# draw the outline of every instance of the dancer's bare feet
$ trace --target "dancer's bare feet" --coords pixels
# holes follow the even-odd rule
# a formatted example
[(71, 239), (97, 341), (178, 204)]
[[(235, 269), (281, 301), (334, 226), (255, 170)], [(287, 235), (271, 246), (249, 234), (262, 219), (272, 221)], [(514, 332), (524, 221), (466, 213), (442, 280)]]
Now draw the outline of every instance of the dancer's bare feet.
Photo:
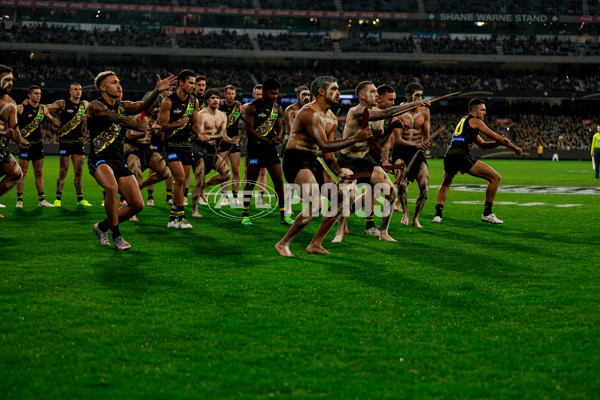
[(411, 223), (411, 225), (418, 228), (422, 228), (422, 226), (419, 222), (418, 219), (413, 219)]
[(398, 241), (394, 239), (386, 232), (381, 232), (379, 238), (379, 240), (383, 240), (391, 242), (396, 242)]
[(409, 214), (408, 210), (407, 210), (403, 212), (403, 216), (401, 222), (401, 224), (406, 225), (408, 225), (409, 221)]
[(308, 253), (317, 254), (331, 254), (327, 250), (322, 247), (323, 246), (310, 244), (309, 245), (306, 249), (306, 250)]
[(294, 256), (289, 249), (289, 245), (285, 244), (281, 242), (279, 242), (275, 244), (275, 248), (279, 254), (280, 255), (286, 257), (294, 257)]

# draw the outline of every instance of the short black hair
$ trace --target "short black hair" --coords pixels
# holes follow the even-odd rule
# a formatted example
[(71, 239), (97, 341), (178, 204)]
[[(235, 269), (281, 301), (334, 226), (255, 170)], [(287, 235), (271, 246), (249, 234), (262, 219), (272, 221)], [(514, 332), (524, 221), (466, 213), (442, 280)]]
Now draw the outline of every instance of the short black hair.
[(410, 82), (405, 88), (405, 93), (410, 95), (417, 91), (423, 91), (423, 86), (416, 82)]
[(211, 88), (212, 89), (208, 89), (205, 93), (205, 98), (206, 100), (210, 99), (211, 96), (216, 95), (220, 98), (223, 98), (222, 94), (219, 90)]
[(196, 73), (191, 70), (187, 69), (183, 69), (185, 70), (180, 71), (177, 77), (178, 78), (178, 82), (187, 82), (188, 78), (191, 77), (195, 77)]
[(379, 96), (382, 96), (389, 93), (395, 93), (395, 91), (391, 86), (387, 85), (383, 84), (385, 85), (382, 85), (377, 88), (377, 92)]
[(28, 94), (32, 93), (32, 91), (37, 90), (41, 90), (41, 88), (40, 87), (36, 85), (33, 85), (28, 88)]
[(468, 104), (468, 108), (469, 112), (480, 105), (484, 105), (486, 104), (484, 100), (478, 98), (474, 98), (470, 100)]
[(279, 89), (281, 86), (281, 84), (276, 80), (272, 78), (267, 78), (263, 83), (263, 91), (268, 91), (276, 89)]

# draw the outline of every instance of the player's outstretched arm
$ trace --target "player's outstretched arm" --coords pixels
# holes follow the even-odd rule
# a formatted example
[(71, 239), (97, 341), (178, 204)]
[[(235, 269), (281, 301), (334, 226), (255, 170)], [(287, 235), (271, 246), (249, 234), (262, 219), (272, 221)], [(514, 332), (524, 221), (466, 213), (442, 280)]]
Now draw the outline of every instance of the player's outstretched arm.
[(146, 129), (140, 124), (135, 122), (126, 116), (122, 116), (108, 109), (105, 104), (99, 101), (93, 101), (89, 106), (87, 112), (87, 116), (90, 118), (97, 118), (106, 120), (111, 122), (116, 123), (126, 128), (138, 131), (143, 131)]
[[(376, 121), (392, 117), (398, 115), (407, 110), (417, 106), (428, 107), (432, 104), (428, 99), (422, 100), (390, 107), (384, 110), (369, 110), (369, 121)], [(355, 111), (353, 116), (357, 121), (362, 122), (362, 113), (364, 109), (360, 108)]]
[[(481, 120), (476, 118), (472, 118), (469, 123), (472, 127), (477, 129), (484, 135), (492, 139), (499, 144), (510, 148), (518, 155), (522, 155), (522, 149), (515, 145), (507, 138), (496, 133), (492, 130)], [(490, 148), (498, 147), (494, 146)], [(480, 141), (483, 142), (483, 140)]]
[(373, 136), (370, 128), (363, 129), (359, 130), (357, 135), (344, 139), (329, 141), (323, 127), (323, 124), (319, 114), (311, 110), (305, 109), (298, 114), (296, 118), (300, 118), (301, 123), (306, 127), (307, 134), (319, 147), (324, 153), (336, 151), (350, 146), (355, 143), (367, 140)]
[(168, 89), (174, 89), (177, 81), (177, 76), (172, 75), (162, 80), (158, 74), (156, 74), (157, 80), (156, 86), (154, 90), (146, 94), (142, 100), (137, 102), (129, 102), (127, 101), (123, 102), (126, 109), (129, 114), (137, 114), (145, 110), (149, 110), (154, 103), (158, 97), (161, 91)]

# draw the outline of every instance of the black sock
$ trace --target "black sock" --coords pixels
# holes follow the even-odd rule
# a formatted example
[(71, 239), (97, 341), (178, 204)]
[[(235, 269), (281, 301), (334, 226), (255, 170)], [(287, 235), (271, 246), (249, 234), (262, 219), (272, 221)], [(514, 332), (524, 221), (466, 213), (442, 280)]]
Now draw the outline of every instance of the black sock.
[(104, 220), (98, 224), (98, 228), (103, 232), (107, 232), (110, 228), (110, 226), (107, 219)]
[(153, 190), (149, 189), (148, 190), (148, 199), (153, 199)]
[(103, 200), (105, 200), (106, 196), (106, 191), (103, 190)]
[(170, 211), (170, 217), (169, 222), (173, 221), (177, 219), (177, 208), (174, 206), (173, 205)]
[(77, 200), (78, 202), (83, 200), (83, 194), (81, 193), (77, 193), (76, 196), (77, 196)]
[(232, 191), (233, 197), (236, 198), (238, 197), (238, 191)]
[(180, 221), (181, 222), (184, 217), (184, 206), (177, 206), (177, 215), (178, 221)]
[(280, 215), (281, 220), (284, 220), (285, 216), (285, 206), (281, 206), (279, 207)]
[(486, 216), (490, 215), (492, 213), (492, 209), (493, 203), (491, 202), (487, 202), (486, 200), (484, 207), (484, 211), (483, 215)]
[(57, 190), (56, 195), (56, 200), (60, 200), (59, 201), (61, 200), (62, 192), (58, 192)]
[(38, 193), (38, 198), (40, 202), (44, 200), (45, 199), (45, 195), (44, 192), (40, 192), (42, 193)]
[(364, 229), (369, 229), (375, 227), (374, 221), (374, 217), (371, 215), (366, 217), (366, 228)]
[(262, 200), (264, 195), (264, 191), (259, 191), (259, 199), (260, 199)]
[(438, 204), (435, 206), (436, 212), (435, 216), (442, 217), (442, 212), (444, 205), (442, 204)]
[(187, 197), (189, 192), (189, 188), (185, 188), (184, 191), (184, 197)]
[(17, 193), (17, 201), (23, 201), (23, 193)]
[[(248, 205), (244, 205), (243, 208), (243, 212), (242, 216), (245, 217), (249, 217), (249, 207)], [(246, 203), (245, 200), (244, 203)]]
[(111, 233), (112, 231), (113, 240), (121, 235), (118, 223), (116, 226), (112, 227), (110, 227)]
[(172, 189), (167, 189), (166, 193), (166, 197), (167, 201), (172, 199), (173, 195), (173, 193)]

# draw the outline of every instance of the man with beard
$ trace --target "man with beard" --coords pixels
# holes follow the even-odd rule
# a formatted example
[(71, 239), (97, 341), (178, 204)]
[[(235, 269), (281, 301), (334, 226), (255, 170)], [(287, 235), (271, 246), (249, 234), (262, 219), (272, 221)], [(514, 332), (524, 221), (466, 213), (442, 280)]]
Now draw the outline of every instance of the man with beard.
[[(350, 175), (354, 173), (365, 172), (370, 173), (369, 177), (360, 179), (357, 182), (369, 184), (368, 191), (377, 186), (385, 197), (382, 219), (381, 230), (377, 230), (373, 222), (372, 209), (372, 202), (367, 203), (367, 226), (364, 233), (379, 236), (379, 240), (396, 241), (387, 233), (393, 212), (390, 207), (394, 202), (396, 195), (396, 189), (382, 167), (389, 164), (389, 160), (381, 160), (381, 147), (385, 146), (394, 129), (402, 124), (398, 121), (387, 122), (388, 127), (385, 132), (383, 128), (385, 119), (389, 119), (409, 108), (417, 105), (430, 106), (429, 99), (404, 105), (390, 107), (384, 110), (375, 109), (378, 98), (377, 90), (373, 82), (363, 81), (356, 88), (356, 94), (359, 99), (359, 104), (348, 111), (343, 137), (348, 138), (356, 135), (361, 128), (365, 109), (369, 110), (369, 125), (374, 133), (373, 138), (370, 142), (362, 141), (343, 149), (337, 161), (345, 174)], [(334, 242), (342, 241), (346, 217), (340, 220)], [(355, 191), (350, 189), (350, 202), (354, 202)], [(379, 148), (379, 155), (374, 151), (372, 147)], [(372, 197), (368, 195), (367, 202)], [(373, 193), (374, 197), (379, 193)]]
[[(219, 146), (218, 151), (219, 156), (224, 164), (231, 163), (232, 186), (233, 204), (240, 207), (242, 204), (238, 199), (238, 191), (240, 183), (240, 176), (239, 172), (240, 166), (241, 154), (239, 142), (240, 136), (240, 130), (239, 123), (241, 115), (241, 106), (240, 102), (236, 100), (236, 88), (229, 84), (225, 89), (224, 99), (221, 103), (219, 109), (226, 114), (227, 121), (226, 125), (228, 139), (237, 140), (237, 144), (226, 143), (222, 140)], [(229, 201), (227, 195), (228, 181), (221, 183), (222, 195), (221, 205), (228, 205)]]
[[(230, 139), (226, 134), (227, 116), (219, 108), (221, 93), (215, 89), (209, 89), (206, 93), (206, 97), (207, 107), (198, 113), (199, 127), (200, 131), (207, 135), (209, 141), (204, 141), (193, 140), (192, 145), (194, 164), (195, 185), (193, 191), (193, 212), (192, 216), (197, 217), (203, 217), (198, 211), (198, 206), (200, 198), (206, 199), (204, 196), (204, 189), (210, 186), (220, 184), (227, 181), (231, 176), (227, 165), (217, 153), (215, 139), (234, 146), (240, 140), (236, 138)], [(206, 181), (206, 176), (213, 168), (219, 173)]]
[(70, 97), (64, 100), (59, 100), (48, 106), (48, 111), (59, 113), (61, 122), (59, 152), (59, 173), (56, 186), (56, 198), (54, 202), (54, 207), (62, 207), (62, 193), (69, 168), (69, 163), (72, 162), (74, 171), (74, 185), (76, 190), (77, 202), (77, 206), (92, 206), (89, 202), (83, 198), (82, 181), (83, 168), (85, 157), (82, 128), (87, 108), (89, 103), (85, 100), (81, 100), (82, 92), (82, 87), (80, 83), (75, 82), (70, 85), (69, 93)]
[[(294, 256), (289, 249), (290, 242), (313, 219), (318, 216), (322, 207), (320, 195), (325, 195), (331, 200), (332, 204), (323, 217), (321, 224), (315, 236), (306, 249), (310, 253), (330, 254), (322, 246), (322, 240), (333, 225), (343, 209), (343, 192), (335, 186), (335, 180), (323, 166), (318, 157), (318, 152), (323, 151), (323, 157), (332, 172), (337, 175), (340, 181), (349, 179), (340, 169), (336, 162), (333, 152), (361, 141), (366, 140), (372, 136), (371, 128), (361, 129), (356, 136), (336, 141), (334, 138), (337, 127), (337, 118), (329, 108), (339, 103), (339, 88), (335, 78), (330, 76), (320, 76), (312, 83), (311, 87), (315, 100), (302, 107), (295, 119), (284, 155), (283, 168), (288, 183), (293, 183), (301, 198), (306, 200), (307, 206), (298, 216), (286, 234), (274, 247), (280, 255), (289, 257)], [(335, 188), (335, 190), (326, 190), (323, 184), (329, 184), (329, 188)]]
[(167, 227), (170, 228), (187, 230), (192, 229), (192, 225), (185, 219), (184, 208), (184, 188), (189, 179), (191, 167), (193, 163), (191, 136), (195, 136), (200, 140), (208, 140), (200, 131), (198, 121), (198, 114), (199, 102), (192, 94), (196, 80), (194, 72), (189, 70), (183, 70), (177, 76), (178, 86), (176, 91), (164, 99), (161, 103), (159, 117), (159, 123), (163, 130), (165, 143), (165, 152), (169, 168), (174, 179), (174, 194), (170, 217)]
[[(22, 170), (14, 157), (9, 151), (8, 146), (11, 139), (22, 148), (25, 149), (29, 147), (29, 142), (21, 137), (17, 124), (17, 104), (10, 96), (13, 85), (13, 78), (12, 69), (5, 65), (0, 65), (0, 177), (4, 176), (0, 182), (0, 198), (17, 185), (23, 176)], [(4, 218), (1, 214), (0, 218)]]
[(43, 171), (44, 153), (41, 127), (43, 120), (47, 118), (55, 127), (60, 127), (61, 123), (48, 112), (47, 106), (40, 103), (42, 91), (40, 87), (36, 86), (32, 86), (28, 88), (28, 99), (18, 106), (18, 124), (22, 138), (27, 139), (31, 146), (26, 148), (22, 148), (19, 154), (19, 164), (23, 173), (23, 177), (17, 186), (17, 199), (16, 208), (23, 208), (23, 198), (24, 180), (27, 173), (30, 161), (32, 162), (35, 178), (35, 184), (38, 194), (38, 207), (55, 207), (45, 199), (43, 176)]

